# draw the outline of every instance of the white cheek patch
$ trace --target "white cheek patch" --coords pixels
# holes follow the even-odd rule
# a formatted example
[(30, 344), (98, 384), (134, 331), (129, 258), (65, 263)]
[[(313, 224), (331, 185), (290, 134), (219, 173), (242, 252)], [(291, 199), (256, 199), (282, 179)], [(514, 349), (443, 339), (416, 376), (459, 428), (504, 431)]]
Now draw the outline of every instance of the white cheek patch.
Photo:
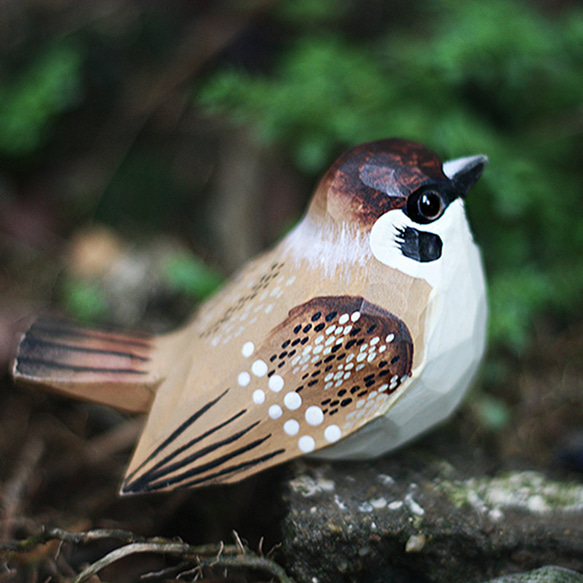
[[(371, 230), (370, 237), (370, 244), (371, 250), (376, 259), (386, 265), (413, 277), (426, 280), (433, 287), (439, 288), (443, 280), (443, 274), (452, 267), (449, 262), (455, 260), (456, 250), (472, 241), (466, 217), (462, 199), (456, 199), (448, 207), (441, 218), (427, 225), (420, 225), (411, 220), (401, 209), (389, 211), (377, 219)], [(430, 262), (421, 262), (404, 255), (399, 242), (399, 234), (407, 228), (437, 235), (441, 238), (443, 245), (442, 257)]]
[(404, 256), (398, 242), (398, 233), (408, 227), (413, 226), (413, 222), (407, 217), (403, 211), (399, 209), (390, 211), (381, 216), (372, 227), (370, 235), (370, 244), (371, 250), (376, 259), (382, 263), (414, 277), (420, 277), (419, 272), (420, 266), (418, 262)]

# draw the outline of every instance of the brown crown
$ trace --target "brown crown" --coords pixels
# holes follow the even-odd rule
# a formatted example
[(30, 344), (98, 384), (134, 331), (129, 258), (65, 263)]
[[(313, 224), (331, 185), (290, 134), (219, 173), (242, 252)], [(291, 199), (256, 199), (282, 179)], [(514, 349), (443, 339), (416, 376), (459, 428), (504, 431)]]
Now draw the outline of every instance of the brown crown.
[(321, 221), (326, 215), (337, 223), (357, 221), (363, 228), (370, 228), (377, 218), (390, 210), (403, 207), (406, 203), (408, 195), (429, 179), (446, 179), (442, 169), (442, 163), (436, 154), (420, 144), (402, 139), (387, 139), (360, 145), (349, 150), (340, 156), (323, 177), (316, 191), (309, 211), (309, 215), (318, 215)]

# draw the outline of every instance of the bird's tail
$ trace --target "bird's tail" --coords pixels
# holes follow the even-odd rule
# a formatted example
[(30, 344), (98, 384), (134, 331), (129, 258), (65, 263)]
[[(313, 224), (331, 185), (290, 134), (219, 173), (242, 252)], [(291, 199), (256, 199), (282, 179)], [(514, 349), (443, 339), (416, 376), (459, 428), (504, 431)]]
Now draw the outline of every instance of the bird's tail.
[(24, 334), (20, 342), (12, 368), (12, 373), (16, 381), (64, 394), (130, 411), (148, 411), (162, 377), (155, 371), (154, 360), (156, 347), (155, 338), (140, 334), (115, 332), (80, 326), (66, 321), (46, 318), (42, 318), (35, 321)]

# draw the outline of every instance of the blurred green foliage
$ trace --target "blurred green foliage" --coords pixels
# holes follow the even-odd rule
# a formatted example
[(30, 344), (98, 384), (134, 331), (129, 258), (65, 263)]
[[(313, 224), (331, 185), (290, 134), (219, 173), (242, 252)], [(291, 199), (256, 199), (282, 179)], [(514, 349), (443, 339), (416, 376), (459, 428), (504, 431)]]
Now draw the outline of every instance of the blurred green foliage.
[(89, 279), (85, 279), (78, 277), (68, 276), (63, 279), (61, 293), (65, 306), (66, 304), (68, 314), (78, 320), (85, 322), (93, 322), (106, 320), (110, 310), (106, 296), (98, 283)]
[(219, 287), (222, 282), (222, 278), (217, 273), (195, 256), (185, 253), (177, 253), (170, 257), (165, 264), (163, 272), (163, 276), (166, 283), (170, 289), (198, 300), (202, 300), (208, 297)]
[(432, 0), (414, 5), (417, 12), (414, 22), (398, 17), (368, 34), (351, 34), (351, 24), (366, 7), (340, 1), (289, 0), (279, 3), (279, 19), (293, 32), (273, 69), (258, 75), (227, 64), (211, 72), (196, 99), (212, 113), (221, 113), (253, 128), (258, 139), (287, 149), (302, 172), (320, 174), (340, 150), (359, 142), (391, 136), (406, 137), (424, 142), (446, 158), (485, 152), (492, 162), (468, 202), (472, 224), (482, 248), (489, 276), (492, 342), (518, 350), (525, 345), (533, 318), (545, 311), (569, 317), (581, 312), (583, 293), (583, 169), (583, 10), (566, 5), (554, 14), (541, 14), (534, 5), (514, 0), (491, 0), (471, 3), (460, 0)]
[[(565, 1), (543, 11), (538, 3), (515, 0), (423, 0), (386, 2), (382, 0), (283, 0), (267, 5), (243, 32), (259, 43), (245, 60), (233, 46), (192, 73), (190, 84), (195, 107), (183, 127), (177, 115), (161, 115), (150, 126), (133, 123), (139, 116), (154, 118), (159, 109), (149, 109), (144, 80), (160, 78), (162, 86), (170, 57), (179, 55), (180, 35), (200, 17), (218, 22), (229, 10), (243, 18), (226, 0), (215, 13), (199, 4), (176, 0), (167, 7), (146, 8), (138, 3), (111, 2), (108, 11), (88, 8), (75, 13), (81, 23), (71, 27), (68, 10), (46, 4), (42, 34), (28, 38), (6, 18), (0, 36), (6, 50), (0, 62), (0, 169), (4, 174), (16, 166), (18, 179), (50, 166), (56, 168), (43, 185), (54, 183), (65, 191), (59, 200), (69, 221), (80, 212), (117, 227), (126, 223), (137, 229), (144, 220), (152, 227), (206, 232), (205, 213), (190, 209), (194, 183), (200, 200), (214, 169), (213, 163), (192, 161), (190, 174), (176, 171), (176, 143), (198, 142), (192, 119), (204, 111), (252, 129), (259, 142), (287, 153), (298, 170), (314, 182), (341, 151), (360, 142), (397, 135), (418, 140), (435, 149), (444, 159), (482, 152), (492, 161), (468, 200), (469, 217), (484, 254), (490, 289), (492, 344), (518, 350), (525, 346), (534, 320), (547, 312), (558, 322), (583, 317), (583, 8)], [(208, 293), (215, 275), (201, 271), (192, 257), (176, 262), (165, 275), (182, 293), (196, 297)], [(102, 313), (101, 301), (86, 290), (71, 290), (68, 297), (76, 312)], [(211, 158), (199, 144), (194, 158)], [(65, 164), (70, 160), (80, 162), (74, 172)], [(22, 22), (41, 22), (38, 17), (22, 17)], [(260, 45), (267, 29), (272, 40)], [(14, 43), (5, 42), (14, 28)]]
[(59, 43), (49, 43), (37, 52), (31, 62), (16, 74), (0, 70), (0, 153), (17, 157), (31, 154), (44, 146), (49, 138), (52, 124), (59, 115), (68, 110), (78, 101), (81, 84), (81, 66), (83, 61), (80, 48)]

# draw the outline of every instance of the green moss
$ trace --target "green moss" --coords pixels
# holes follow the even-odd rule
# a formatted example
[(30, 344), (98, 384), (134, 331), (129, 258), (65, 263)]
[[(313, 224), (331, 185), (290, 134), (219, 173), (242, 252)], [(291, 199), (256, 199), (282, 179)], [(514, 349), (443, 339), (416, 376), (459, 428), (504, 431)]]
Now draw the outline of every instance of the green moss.
[(570, 482), (558, 482), (550, 480), (538, 472), (530, 471), (514, 472), (494, 478), (484, 477), (455, 482), (444, 480), (439, 482), (437, 488), (444, 492), (456, 506), (468, 505), (481, 512), (502, 512), (506, 509), (513, 509), (536, 513), (541, 513), (559, 510), (576, 510), (583, 509), (583, 486), (579, 484)]

